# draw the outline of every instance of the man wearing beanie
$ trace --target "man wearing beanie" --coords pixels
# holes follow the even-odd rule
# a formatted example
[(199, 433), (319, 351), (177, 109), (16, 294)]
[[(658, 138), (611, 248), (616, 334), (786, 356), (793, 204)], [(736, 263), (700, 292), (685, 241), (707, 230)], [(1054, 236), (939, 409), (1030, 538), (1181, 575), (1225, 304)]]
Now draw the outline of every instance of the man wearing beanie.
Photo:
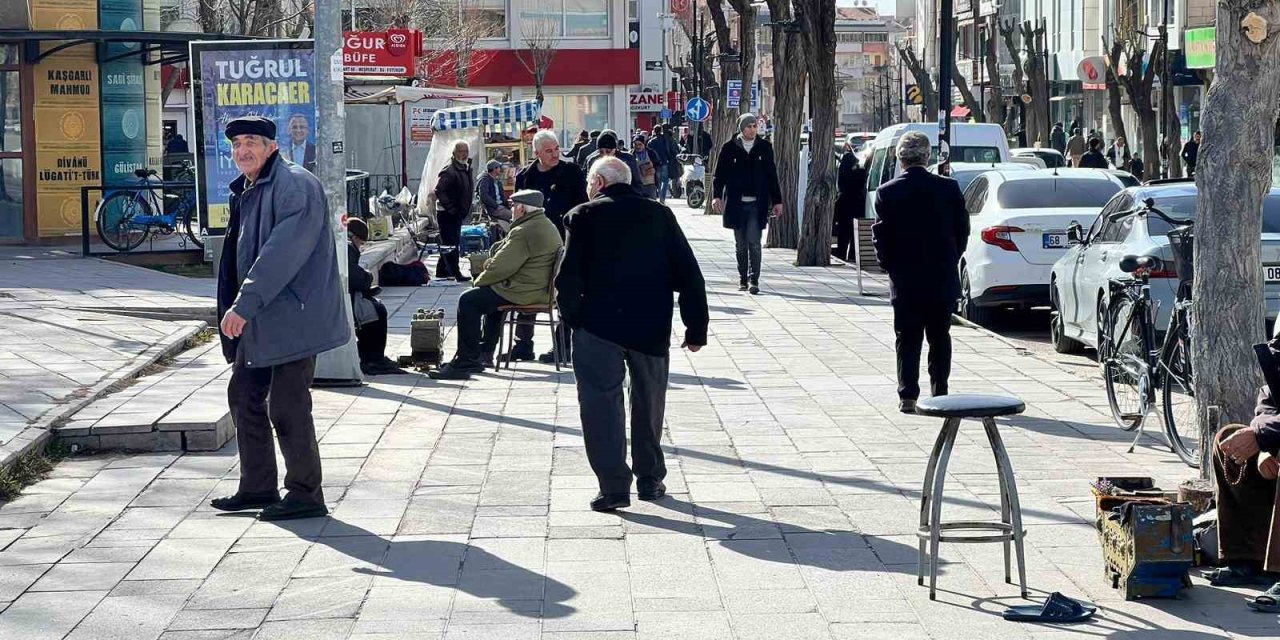
[(378, 290), (374, 285), (374, 276), (360, 265), (359, 260), (362, 247), (369, 240), (369, 228), (363, 219), (353, 217), (346, 222), (349, 242), (347, 248), (348, 272), (348, 292), (351, 296), (358, 352), (362, 374), (370, 376), (405, 373), (402, 369), (385, 355), (388, 331), (388, 313), (386, 307), (376, 296)]
[(723, 215), (723, 227), (734, 230), (740, 290), (758, 294), (762, 256), (761, 237), (769, 219), (779, 217), (782, 212), (782, 199), (771, 142), (757, 137), (757, 116), (745, 112), (738, 120), (739, 135), (724, 144), (719, 153), (713, 184), (713, 211)]
[(607, 129), (602, 132), (597, 142), (598, 149), (588, 157), (583, 169), (589, 173), (593, 164), (600, 159), (606, 157), (617, 157), (625, 162), (631, 171), (631, 185), (638, 190), (642, 190), (642, 184), (640, 176), (640, 169), (634, 155), (620, 149), (618, 135), (614, 130)]
[(576, 153), (570, 157), (578, 166), (585, 167), (586, 162), (588, 157), (597, 150), (598, 139), (602, 132), (601, 130), (592, 130), (589, 134), (589, 141), (580, 147)]
[[(542, 207), (544, 200), (540, 191), (522, 190), (512, 195), (513, 224), (507, 237), (495, 244), (483, 272), (475, 279), (475, 286), (459, 297), (456, 328), (457, 348), (455, 359), (428, 375), (433, 379), (464, 380), (492, 365), (501, 326), (500, 307), (508, 305), (532, 305), (550, 303), (548, 286), (562, 243), (560, 233), (547, 217)], [(533, 325), (519, 325), (518, 337), (528, 340), (532, 338)]]
[[(351, 337), (350, 320), (346, 314), (328, 205), (319, 180), (301, 166), (279, 160), (274, 122), (253, 115), (228, 122), (225, 133), (232, 143), (233, 161), (243, 174), (230, 184), (230, 217), (218, 270), (217, 303), (223, 354), (233, 365), (228, 390), (229, 407), (236, 427), (240, 464), (239, 488), (234, 495), (211, 500), (212, 507), (225, 511), (260, 509), (262, 521), (324, 516), (327, 512), (321, 487), (321, 462), (315, 435), (310, 392), (317, 354), (345, 345)], [(274, 441), (278, 439), (285, 464), (285, 499), (280, 499)]]

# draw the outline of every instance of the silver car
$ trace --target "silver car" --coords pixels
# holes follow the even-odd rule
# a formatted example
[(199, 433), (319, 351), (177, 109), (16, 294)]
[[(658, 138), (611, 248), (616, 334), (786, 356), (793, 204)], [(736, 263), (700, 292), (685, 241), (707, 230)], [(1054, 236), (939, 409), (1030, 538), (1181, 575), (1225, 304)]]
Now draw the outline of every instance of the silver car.
[[(1105, 317), (1107, 282), (1125, 276), (1118, 266), (1126, 255), (1151, 256), (1159, 258), (1158, 268), (1151, 273), (1151, 294), (1157, 305), (1157, 330), (1162, 331), (1167, 327), (1177, 291), (1178, 279), (1167, 234), (1171, 226), (1155, 216), (1139, 215), (1146, 198), (1153, 199), (1157, 207), (1174, 219), (1195, 219), (1197, 191), (1195, 183), (1181, 182), (1130, 187), (1116, 194), (1105, 206), (1086, 231), (1076, 224), (1068, 232), (1070, 248), (1054, 265), (1051, 272), (1050, 297), (1054, 310), (1051, 333), (1055, 349), (1064, 353), (1076, 351), (1082, 346), (1097, 348), (1100, 317)], [(1267, 327), (1271, 327), (1280, 310), (1280, 189), (1272, 189), (1264, 203), (1262, 243)]]

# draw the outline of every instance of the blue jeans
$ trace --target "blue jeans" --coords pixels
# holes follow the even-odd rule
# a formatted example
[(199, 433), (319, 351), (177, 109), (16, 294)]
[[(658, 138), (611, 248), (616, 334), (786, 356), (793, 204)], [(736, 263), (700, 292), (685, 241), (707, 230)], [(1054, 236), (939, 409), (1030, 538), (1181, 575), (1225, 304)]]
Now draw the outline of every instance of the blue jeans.
[(658, 192), (658, 197), (659, 201), (664, 203), (670, 192), (671, 184), (671, 180), (667, 171), (667, 165), (660, 165), (656, 167), (656, 172)]

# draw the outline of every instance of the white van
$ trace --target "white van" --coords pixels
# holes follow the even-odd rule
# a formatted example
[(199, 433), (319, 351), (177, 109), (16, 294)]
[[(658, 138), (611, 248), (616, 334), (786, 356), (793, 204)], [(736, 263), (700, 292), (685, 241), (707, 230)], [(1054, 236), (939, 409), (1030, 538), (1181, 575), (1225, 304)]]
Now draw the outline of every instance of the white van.
[[(867, 190), (866, 207), (868, 219), (875, 219), (874, 202), (874, 192), (882, 184), (896, 177), (900, 171), (894, 152), (899, 139), (908, 132), (920, 132), (926, 134), (931, 140), (934, 152), (929, 164), (937, 162), (938, 127), (936, 123), (903, 123), (883, 129), (866, 147), (871, 154)], [(987, 164), (1009, 162), (1011, 156), (1005, 132), (1000, 125), (987, 123), (952, 123), (951, 128), (950, 161)]]

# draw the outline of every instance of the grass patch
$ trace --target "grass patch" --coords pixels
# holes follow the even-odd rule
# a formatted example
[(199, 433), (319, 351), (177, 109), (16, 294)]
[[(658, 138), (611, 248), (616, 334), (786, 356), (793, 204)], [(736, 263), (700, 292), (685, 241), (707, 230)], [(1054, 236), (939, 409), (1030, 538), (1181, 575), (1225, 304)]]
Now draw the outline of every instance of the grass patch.
[(0, 503), (6, 503), (18, 497), (24, 488), (47, 477), (56, 463), (71, 455), (69, 446), (54, 439), (41, 451), (31, 451), (21, 456), (9, 467), (0, 469)]

